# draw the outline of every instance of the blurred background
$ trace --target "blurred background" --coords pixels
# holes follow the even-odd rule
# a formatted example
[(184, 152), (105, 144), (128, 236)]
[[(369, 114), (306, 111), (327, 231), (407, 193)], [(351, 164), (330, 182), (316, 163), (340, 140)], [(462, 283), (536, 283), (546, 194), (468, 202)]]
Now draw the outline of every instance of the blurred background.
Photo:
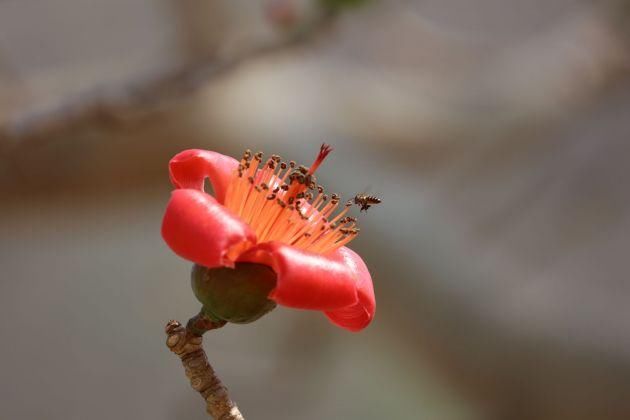
[(347, 198), (364, 191), (380, 196), (384, 203), (361, 216), (362, 235), (350, 245), (363, 256), (374, 277), (378, 308), (374, 323), (358, 335), (331, 326), (322, 314), (280, 308), (252, 325), (230, 325), (205, 337), (207, 355), (248, 419), (420, 419), (465, 420), (630, 419), (630, 188), (630, 2), (619, 0), (370, 0), (183, 0), (4, 0), (0, 2), (0, 386), (1, 419), (205, 419), (203, 401), (189, 387), (179, 361), (165, 348), (163, 326), (172, 317), (184, 322), (199, 309), (189, 287), (190, 264), (171, 253), (160, 237), (161, 217), (171, 189), (167, 173), (167, 160), (181, 149), (199, 147), (239, 156), (246, 147), (309, 164), (323, 140), (336, 147), (319, 176), (320, 182)]

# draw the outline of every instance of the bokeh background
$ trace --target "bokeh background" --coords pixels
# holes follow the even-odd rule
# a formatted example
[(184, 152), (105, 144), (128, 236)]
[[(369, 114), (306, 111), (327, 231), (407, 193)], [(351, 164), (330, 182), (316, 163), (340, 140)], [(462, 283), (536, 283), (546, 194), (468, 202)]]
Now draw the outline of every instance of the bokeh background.
[(173, 255), (160, 238), (159, 227), (170, 188), (165, 164), (181, 149), (199, 147), (239, 156), (246, 147), (309, 164), (323, 140), (336, 146), (318, 179), (347, 198), (362, 190), (381, 196), (384, 203), (362, 216), (362, 234), (351, 246), (363, 255), (373, 275), (378, 305), (374, 323), (358, 335), (331, 326), (322, 314), (280, 308), (253, 325), (223, 327), (205, 338), (208, 356), (248, 419), (285, 419), (596, 420), (630, 419), (630, 2), (562, 0), (267, 0), (180, 1), (168, 0), (2, 0), (0, 10), (0, 419), (204, 419), (203, 402), (189, 387), (179, 362), (165, 347), (163, 325), (171, 318), (185, 321), (199, 309), (189, 287), (189, 263)]

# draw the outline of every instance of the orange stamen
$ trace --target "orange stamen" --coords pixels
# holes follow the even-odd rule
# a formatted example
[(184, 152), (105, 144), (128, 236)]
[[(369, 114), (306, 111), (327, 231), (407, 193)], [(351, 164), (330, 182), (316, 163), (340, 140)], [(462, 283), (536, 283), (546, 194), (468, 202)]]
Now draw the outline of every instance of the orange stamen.
[(354, 227), (356, 219), (351, 217), (344, 217), (351, 207), (350, 201), (335, 215), (341, 199), (335, 193), (329, 197), (319, 185), (315, 193), (315, 181), (314, 173), (333, 149), (324, 143), (311, 167), (298, 166), (292, 161), (288, 163), (282, 162), (280, 156), (274, 155), (261, 167), (262, 152), (254, 154), (246, 151), (228, 186), (224, 205), (249, 224), (256, 233), (259, 243), (270, 241), (280, 241), (311, 252), (328, 253), (344, 245), (355, 237), (359, 230)]

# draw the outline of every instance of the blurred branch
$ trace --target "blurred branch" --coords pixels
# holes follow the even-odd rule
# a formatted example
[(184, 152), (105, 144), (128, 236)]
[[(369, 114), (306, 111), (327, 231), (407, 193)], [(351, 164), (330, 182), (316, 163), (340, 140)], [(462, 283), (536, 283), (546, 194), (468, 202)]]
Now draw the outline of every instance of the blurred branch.
[(148, 81), (143, 77), (119, 88), (103, 88), (94, 90), (69, 99), (65, 99), (49, 108), (25, 113), (0, 124), (0, 140), (23, 140), (53, 133), (82, 124), (97, 122), (122, 125), (151, 114), (194, 93), (210, 81), (232, 71), (245, 62), (299, 45), (311, 40), (328, 28), (334, 14), (327, 13), (322, 15), (304, 30), (288, 36), (277, 42), (248, 48), (239, 54), (227, 58), (212, 56), (184, 66), (174, 72), (157, 76)]
[[(606, 3), (575, 7), (556, 19), (553, 24), (518, 42), (481, 60), (477, 57), (462, 61), (460, 65), (444, 69), (431, 69), (401, 81), (394, 80), (383, 88), (387, 102), (366, 100), (372, 92), (359, 85), (353, 97), (365, 123), (357, 129), (352, 127), (360, 138), (388, 139), (388, 146), (395, 140), (403, 152), (408, 147), (417, 147), (420, 132), (424, 146), (430, 146), (430, 142), (443, 151), (447, 145), (453, 150), (460, 146), (468, 147), (472, 139), (483, 142), (510, 137), (526, 128), (555, 123), (584, 105), (597, 100), (610, 85), (627, 79), (630, 72), (629, 14)], [(431, 56), (434, 62), (463, 54), (452, 44), (445, 46), (436, 42), (434, 48), (440, 55)], [(434, 33), (435, 39), (440, 41), (440, 33)]]

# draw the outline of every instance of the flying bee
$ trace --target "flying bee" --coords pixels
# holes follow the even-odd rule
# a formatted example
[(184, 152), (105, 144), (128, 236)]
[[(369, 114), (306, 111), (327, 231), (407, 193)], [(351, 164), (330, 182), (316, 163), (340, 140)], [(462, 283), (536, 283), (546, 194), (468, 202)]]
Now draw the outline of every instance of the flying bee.
[(357, 194), (353, 200), (355, 204), (360, 206), (360, 211), (366, 211), (373, 205), (381, 203), (381, 199), (375, 196), (371, 195), (361, 194)]

